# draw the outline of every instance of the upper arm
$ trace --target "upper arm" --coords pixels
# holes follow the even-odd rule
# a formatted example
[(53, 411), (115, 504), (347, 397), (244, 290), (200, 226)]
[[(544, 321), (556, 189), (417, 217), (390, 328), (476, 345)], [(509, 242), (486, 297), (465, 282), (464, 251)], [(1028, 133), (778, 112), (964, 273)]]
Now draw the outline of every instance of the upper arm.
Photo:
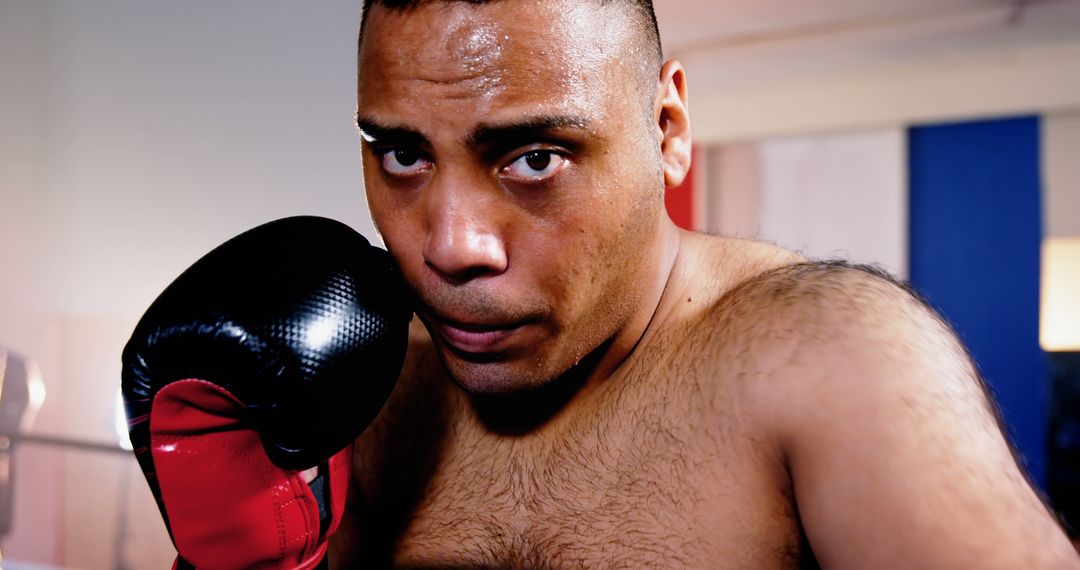
[(852, 268), (802, 266), (798, 281), (789, 292), (786, 322), (794, 331), (772, 389), (784, 395), (771, 398), (770, 414), (788, 465), (800, 518), (818, 560), (828, 568), (1080, 568), (1080, 560), (1016, 463), (974, 366), (949, 328), (924, 305), (901, 288), (877, 276)]

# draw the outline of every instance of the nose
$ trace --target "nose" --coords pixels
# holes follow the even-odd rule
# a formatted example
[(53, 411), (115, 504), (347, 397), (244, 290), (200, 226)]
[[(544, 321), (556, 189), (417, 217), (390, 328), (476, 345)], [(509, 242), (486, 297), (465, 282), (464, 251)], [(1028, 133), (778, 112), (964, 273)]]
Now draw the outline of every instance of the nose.
[(481, 277), (501, 274), (507, 269), (508, 261), (505, 245), (498, 228), (497, 206), (484, 197), (471, 193), (458, 192), (451, 188), (429, 188), (427, 205), (428, 229), (423, 248), (425, 264), (445, 279), (460, 283)]

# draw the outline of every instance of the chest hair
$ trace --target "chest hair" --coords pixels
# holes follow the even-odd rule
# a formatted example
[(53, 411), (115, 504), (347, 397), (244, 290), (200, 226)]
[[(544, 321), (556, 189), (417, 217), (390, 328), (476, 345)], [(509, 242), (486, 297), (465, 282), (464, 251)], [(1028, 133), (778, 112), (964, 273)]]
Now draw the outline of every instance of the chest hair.
[(447, 381), (434, 357), (418, 354), (415, 382), (397, 391), (376, 425), (365, 433), (358, 456), (354, 510), (363, 511), (353, 540), (362, 543), (364, 565), (388, 567), (403, 561), (438, 561), (464, 567), (535, 568), (616, 567), (716, 567), (717, 556), (763, 567), (788, 567), (798, 533), (782, 489), (770, 489), (760, 472), (760, 456), (752, 436), (747, 436), (737, 399), (729, 390), (717, 390), (716, 374), (737, 375), (737, 370), (717, 371), (697, 357), (701, 350), (687, 330), (679, 330), (645, 342), (610, 385), (596, 394), (589, 407), (535, 433), (512, 437), (494, 436), (469, 419), (467, 400)]

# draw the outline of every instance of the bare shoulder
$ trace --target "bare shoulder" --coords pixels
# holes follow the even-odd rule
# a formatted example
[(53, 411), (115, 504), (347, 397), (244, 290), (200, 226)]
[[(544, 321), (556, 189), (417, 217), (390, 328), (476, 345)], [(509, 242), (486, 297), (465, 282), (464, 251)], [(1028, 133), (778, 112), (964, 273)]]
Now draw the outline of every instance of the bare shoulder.
[(696, 284), (695, 288), (705, 304), (712, 304), (736, 287), (777, 269), (805, 262), (804, 258), (794, 252), (768, 242), (724, 237), (688, 232), (684, 237), (682, 249), (687, 272), (692, 274)]
[[(816, 261), (788, 257), (785, 263), (759, 263), (757, 269), (742, 272), (741, 279), (722, 293), (703, 315), (700, 326), (724, 332), (767, 353), (774, 366), (799, 361), (806, 350), (813, 353), (813, 366), (820, 366), (826, 353), (832, 351), (843, 354), (859, 346), (881, 350), (896, 358), (907, 359), (916, 353), (934, 357), (962, 368), (959, 372), (974, 376), (975, 372), (965, 350), (944, 320), (905, 283), (879, 267), (855, 264), (840, 260)], [(786, 357), (777, 361), (782, 352)]]
[(739, 383), (745, 415), (781, 448), (792, 483), (801, 519), (813, 549), (824, 567), (925, 568), (1075, 568), (1080, 566), (1074, 551), (1019, 467), (1002, 432), (995, 409), (966, 350), (946, 322), (903, 283), (879, 269), (840, 262), (798, 262), (756, 273), (726, 292), (709, 311), (707, 328), (718, 346), (717, 361), (741, 371)]
[[(834, 385), (849, 393), (894, 391), (908, 399), (923, 399), (927, 405), (945, 405), (973, 422), (972, 429), (998, 429), (996, 410), (967, 351), (947, 322), (905, 283), (880, 268), (837, 261), (794, 263), (759, 274), (733, 290), (719, 310), (741, 315), (752, 314), (755, 331), (745, 337), (759, 345), (775, 366), (774, 385), (765, 387), (770, 394), (782, 388), (785, 392), (807, 390), (817, 394), (825, 387)], [(749, 326), (751, 319), (730, 316), (726, 324), (734, 327)]]
[(414, 318), (410, 326), (407, 353), (398, 381), (381, 411), (355, 442), (352, 473), (346, 509), (338, 530), (331, 540), (331, 560), (340, 568), (373, 567), (391, 567), (388, 556), (393, 552), (393, 543), (409, 520), (401, 515), (411, 512), (422, 495), (445, 443), (447, 428), (461, 402), (444, 373), (430, 338), (419, 319)]
[[(690, 245), (690, 270), (699, 283), (687, 298), (701, 299), (699, 306), (686, 313), (693, 353), (718, 370), (741, 370), (739, 388), (764, 408), (798, 390), (820, 390), (822, 383), (847, 381), (864, 383), (867, 390), (886, 388), (884, 370), (912, 369), (915, 365), (934, 369), (932, 386), (914, 387), (929, 375), (890, 375), (890, 381), (905, 383), (918, 395), (928, 396), (938, 390), (948, 390), (950, 406), (963, 403), (980, 410), (979, 417), (995, 417), (974, 364), (948, 324), (905, 283), (878, 267), (839, 261), (811, 261), (767, 243), (702, 236)], [(877, 373), (860, 375), (853, 373), (859, 365), (873, 368)], [(786, 409), (781, 415), (786, 421), (792, 417)]]
[(716, 304), (709, 319), (741, 357), (740, 367), (756, 372), (746, 376), (753, 379), (741, 387), (763, 425), (773, 429), (790, 455), (807, 450), (792, 443), (792, 437), (828, 424), (850, 420), (870, 407), (902, 407), (913, 420), (918, 416), (950, 422), (950, 430), (996, 434), (1006, 452), (997, 410), (968, 352), (946, 321), (906, 284), (881, 268), (838, 261), (803, 261), (760, 272), (736, 286)]
[[(458, 403), (440, 364), (430, 336), (418, 318), (414, 318), (410, 324), (406, 356), (398, 380), (387, 401), (378, 415), (356, 442), (357, 458), (372, 461), (377, 457), (383, 458), (387, 451), (388, 442), (399, 437), (403, 430), (421, 430), (436, 431), (441, 429), (447, 417)], [(370, 472), (370, 465), (358, 472)], [(414, 421), (416, 417), (424, 418), (424, 421)]]

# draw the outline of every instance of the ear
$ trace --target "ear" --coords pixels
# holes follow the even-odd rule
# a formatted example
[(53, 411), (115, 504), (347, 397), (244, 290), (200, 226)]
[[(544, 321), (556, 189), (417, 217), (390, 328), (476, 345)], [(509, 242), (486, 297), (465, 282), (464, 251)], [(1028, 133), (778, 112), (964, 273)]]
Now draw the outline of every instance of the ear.
[(691, 162), (691, 131), (688, 107), (688, 97), (685, 68), (678, 61), (672, 60), (665, 63), (661, 68), (657, 93), (654, 106), (654, 116), (660, 136), (664, 176), (666, 187), (675, 187), (681, 184), (689, 171)]

